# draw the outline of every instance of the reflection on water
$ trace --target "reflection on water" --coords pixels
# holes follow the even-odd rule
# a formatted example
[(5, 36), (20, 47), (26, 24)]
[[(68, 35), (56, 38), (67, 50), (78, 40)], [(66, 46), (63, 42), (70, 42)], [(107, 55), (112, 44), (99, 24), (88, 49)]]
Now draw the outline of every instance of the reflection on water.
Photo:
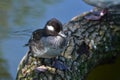
[(8, 69), (10, 68), (8, 66), (10, 65), (8, 65), (6, 60), (1, 56), (3, 56), (1, 51), (2, 51), (0, 47), (0, 80), (11, 80), (11, 76)]
[[(2, 39), (7, 37), (7, 33), (9, 32), (8, 23), (7, 25), (8, 21), (7, 23), (8, 17), (8, 12), (10, 8), (11, 4), (11, 0), (0, 0), (0, 44)], [(9, 73), (9, 67), (8, 66), (10, 65), (8, 65), (6, 60), (3, 58), (3, 54), (1, 44), (0, 45), (0, 80), (11, 80), (11, 75)]]
[(8, 23), (7, 25), (8, 16), (8, 12), (10, 9), (11, 4), (11, 0), (0, 0), (0, 26), (4, 26), (7, 27)]
[(89, 10), (92, 8), (82, 2), (82, 0), (43, 0), (0, 0), (0, 44), (0, 66), (0, 80), (4, 78), (4, 80), (10, 79), (11, 75), (15, 79), (17, 67), (21, 59), (26, 52), (27, 50), (27, 48), (23, 47), (24, 43), (25, 45), (30, 36), (32, 31), (38, 28), (43, 28), (39, 26), (43, 26), (44, 27), (45, 22), (51, 18), (54, 17), (58, 18), (60, 21), (64, 23), (70, 20), (74, 16)]
[(0, 80), (11, 80), (11, 76), (8, 71), (8, 67), (9, 68), (6, 60), (1, 57), (0, 60)]

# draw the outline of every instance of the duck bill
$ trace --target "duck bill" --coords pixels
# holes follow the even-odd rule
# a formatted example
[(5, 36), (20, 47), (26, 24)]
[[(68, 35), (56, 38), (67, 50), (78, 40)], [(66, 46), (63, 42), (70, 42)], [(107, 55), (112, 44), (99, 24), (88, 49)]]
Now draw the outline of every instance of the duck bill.
[(61, 31), (57, 34), (60, 36), (64, 38), (67, 36), (62, 32), (64, 31)]

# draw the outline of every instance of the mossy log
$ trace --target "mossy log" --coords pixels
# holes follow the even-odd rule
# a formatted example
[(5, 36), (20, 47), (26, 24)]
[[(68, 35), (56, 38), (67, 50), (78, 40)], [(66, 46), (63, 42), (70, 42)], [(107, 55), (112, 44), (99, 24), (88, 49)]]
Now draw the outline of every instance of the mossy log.
[(18, 70), (16, 80), (85, 80), (88, 73), (98, 65), (106, 63), (113, 63), (115, 59), (119, 54), (120, 56), (120, 14), (116, 12), (116, 14), (111, 12), (109, 12), (100, 19), (98, 20), (89, 20), (85, 19), (85, 16), (91, 13), (89, 12), (85, 12), (87, 13), (84, 13), (71, 19), (69, 22), (64, 25), (64, 29), (66, 33), (68, 36), (68, 42), (66, 46), (64, 51), (62, 53), (62, 57), (60, 57), (60, 58), (68, 68), (69, 69), (64, 71), (53, 68), (55, 67), (51, 67), (48, 65), (44, 66), (40, 66), (46, 69), (46, 71), (42, 72), (40, 72), (36, 71), (36, 67), (39, 67), (41, 64), (41, 59), (39, 58), (32, 57), (29, 55), (24, 57), (20, 63), (18, 67)]

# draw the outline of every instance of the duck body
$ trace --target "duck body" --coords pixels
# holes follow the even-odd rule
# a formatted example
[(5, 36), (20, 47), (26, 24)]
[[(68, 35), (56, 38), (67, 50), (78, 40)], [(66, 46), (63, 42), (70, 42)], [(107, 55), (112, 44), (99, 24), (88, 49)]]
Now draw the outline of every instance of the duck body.
[(42, 29), (38, 29), (33, 32), (31, 38), (29, 40), (27, 45), (29, 46), (30, 54), (31, 52), (34, 57), (47, 58), (52, 58), (57, 56), (61, 54), (61, 53), (64, 48), (66, 40), (65, 37), (66, 37), (63, 32), (62, 30), (62, 26), (61, 24), (58, 20), (53, 18), (54, 19), (49, 20), (45, 26), (46, 27)]

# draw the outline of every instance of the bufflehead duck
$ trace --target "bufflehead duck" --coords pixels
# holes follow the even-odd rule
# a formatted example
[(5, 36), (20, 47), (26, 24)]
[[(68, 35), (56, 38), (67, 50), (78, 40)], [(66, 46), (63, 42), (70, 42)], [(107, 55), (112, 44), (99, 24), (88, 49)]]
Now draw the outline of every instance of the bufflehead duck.
[(62, 23), (58, 20), (54, 18), (53, 18), (48, 21), (43, 29), (38, 29), (33, 32), (31, 38), (29, 40), (27, 45), (29, 46), (29, 53), (35, 57), (44, 58), (53, 58), (61, 54), (61, 53), (64, 48), (66, 40), (66, 36), (63, 32)]
[[(96, 9), (99, 9), (97, 11), (93, 11), (88, 15), (84, 17), (88, 20), (99, 20), (104, 16), (107, 14), (119, 14), (120, 6), (120, 0), (83, 0), (84, 2), (92, 6), (96, 7)], [(102, 10), (99, 10), (100, 8)], [(96, 15), (96, 13), (97, 13), (97, 14)]]
[(94, 20), (94, 21), (102, 19), (102, 17), (104, 17), (107, 13), (107, 9), (103, 9), (103, 10), (92, 11), (87, 15), (84, 17), (85, 19), (90, 20)]
[[(115, 6), (118, 6), (120, 5), (120, 0), (83, 0), (83, 1), (92, 6), (104, 9), (105, 8), (111, 8)], [(116, 8), (117, 8), (118, 7), (116, 7)]]

